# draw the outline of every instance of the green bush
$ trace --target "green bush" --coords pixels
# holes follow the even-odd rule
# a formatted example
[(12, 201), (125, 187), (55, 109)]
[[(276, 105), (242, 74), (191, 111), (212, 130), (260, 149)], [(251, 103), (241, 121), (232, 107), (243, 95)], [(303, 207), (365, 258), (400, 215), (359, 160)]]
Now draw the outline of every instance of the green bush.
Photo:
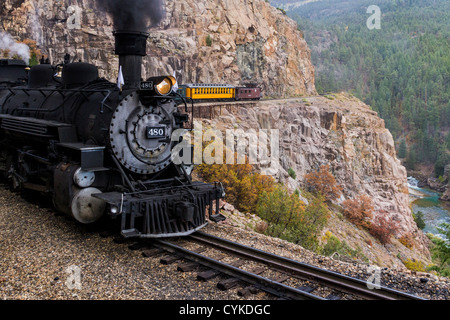
[(329, 212), (323, 197), (318, 197), (311, 200), (307, 207), (299, 198), (298, 193), (289, 194), (287, 188), (278, 184), (272, 192), (263, 192), (259, 198), (256, 210), (257, 215), (263, 219), (269, 224), (265, 232), (267, 235), (280, 238), (295, 243), (299, 244), (308, 249), (315, 250), (319, 247), (317, 237), (327, 222)]
[(339, 254), (342, 248), (342, 244), (340, 240), (336, 237), (333, 235), (331, 235), (328, 239), (326, 244), (322, 247), (322, 254), (326, 256), (330, 256), (337, 251)]
[(433, 262), (437, 264), (433, 267), (433, 270), (438, 272), (440, 275), (448, 277), (450, 276), (450, 224), (446, 223), (442, 223), (438, 229), (439, 232), (445, 236), (448, 240), (445, 240), (440, 237), (429, 234), (428, 235), (433, 244), (431, 250)]
[(295, 180), (296, 178), (296, 172), (291, 168), (289, 168), (288, 171), (289, 176), (293, 179)]
[(419, 211), (415, 214), (413, 212), (413, 217), (415, 222), (416, 222), (417, 227), (422, 230), (425, 228), (425, 221), (424, 223), (423, 216), (424, 218), (423, 212)]
[(342, 256), (346, 256), (355, 259), (359, 259), (367, 262), (368, 260), (366, 256), (362, 252), (361, 248), (353, 249), (348, 245), (346, 241), (341, 241), (335, 236), (328, 232), (326, 238), (326, 244), (321, 247), (319, 253), (326, 256), (332, 256), (335, 252)]
[(206, 45), (208, 46), (212, 46), (212, 41), (213, 43), (211, 36), (212, 35), (208, 35), (206, 38)]

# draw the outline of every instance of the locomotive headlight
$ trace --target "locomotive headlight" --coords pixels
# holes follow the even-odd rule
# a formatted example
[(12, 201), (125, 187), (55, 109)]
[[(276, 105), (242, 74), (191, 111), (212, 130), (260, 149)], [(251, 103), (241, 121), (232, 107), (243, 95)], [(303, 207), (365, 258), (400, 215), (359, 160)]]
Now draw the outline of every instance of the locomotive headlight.
[(157, 85), (156, 84), (156, 89), (159, 94), (162, 95), (166, 95), (170, 93), (172, 88), (172, 84), (169, 78), (167, 78), (165, 79)]
[(164, 96), (169, 95), (172, 91), (172, 89), (176, 83), (177, 82), (175, 78), (171, 76), (165, 76), (161, 77), (154, 77), (147, 79), (147, 81), (141, 83), (141, 91), (155, 91), (156, 95)]

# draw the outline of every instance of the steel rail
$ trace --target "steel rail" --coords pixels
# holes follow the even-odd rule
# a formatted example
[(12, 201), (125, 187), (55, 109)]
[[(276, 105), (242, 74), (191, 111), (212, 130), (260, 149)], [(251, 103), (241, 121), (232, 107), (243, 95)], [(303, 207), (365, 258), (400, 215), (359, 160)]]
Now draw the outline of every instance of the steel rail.
[(283, 284), (279, 282), (269, 279), (222, 262), (189, 250), (172, 243), (162, 240), (156, 240), (151, 244), (155, 247), (166, 251), (185, 259), (193, 261), (204, 266), (208, 267), (244, 281), (254, 286), (259, 289), (269, 293), (286, 299), (307, 300), (326, 300), (323, 298)]
[(322, 284), (340, 291), (352, 294), (365, 299), (390, 300), (427, 300), (417, 296), (383, 286), (379, 286), (373, 289), (369, 289), (368, 282), (354, 278), (335, 272), (323, 269), (283, 257), (279, 256), (221, 238), (201, 232), (196, 232), (188, 237), (191, 239), (245, 258), (272, 266), (277, 269), (290, 273), (294, 276), (306, 280), (313, 280)]

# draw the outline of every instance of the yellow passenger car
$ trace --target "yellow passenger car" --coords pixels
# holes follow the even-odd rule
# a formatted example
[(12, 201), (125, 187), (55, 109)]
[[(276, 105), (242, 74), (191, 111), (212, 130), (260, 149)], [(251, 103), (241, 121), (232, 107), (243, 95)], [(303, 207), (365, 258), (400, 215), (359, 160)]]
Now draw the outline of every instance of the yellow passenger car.
[(214, 84), (185, 84), (186, 93), (185, 97), (195, 100), (221, 99), (226, 100), (234, 100), (235, 94), (235, 87), (230, 85)]

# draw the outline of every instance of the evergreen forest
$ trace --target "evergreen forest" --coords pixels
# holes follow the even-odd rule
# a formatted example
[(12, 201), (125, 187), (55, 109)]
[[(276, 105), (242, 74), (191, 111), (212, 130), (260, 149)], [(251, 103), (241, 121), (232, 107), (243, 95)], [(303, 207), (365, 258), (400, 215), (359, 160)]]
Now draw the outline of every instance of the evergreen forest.
[[(372, 107), (385, 121), (387, 127), (392, 133), (397, 144), (398, 156), (403, 159), (408, 170), (415, 170), (420, 165), (433, 166), (437, 177), (443, 174), (445, 165), (450, 163), (450, 85), (450, 0), (360, 0), (356, 1), (324, 0), (307, 3), (287, 11), (288, 15), (296, 21), (312, 51), (312, 59), (316, 69), (316, 89), (320, 93), (348, 91)], [(374, 27), (373, 23), (376, 12), (368, 8), (374, 5), (379, 8), (379, 28)]]

